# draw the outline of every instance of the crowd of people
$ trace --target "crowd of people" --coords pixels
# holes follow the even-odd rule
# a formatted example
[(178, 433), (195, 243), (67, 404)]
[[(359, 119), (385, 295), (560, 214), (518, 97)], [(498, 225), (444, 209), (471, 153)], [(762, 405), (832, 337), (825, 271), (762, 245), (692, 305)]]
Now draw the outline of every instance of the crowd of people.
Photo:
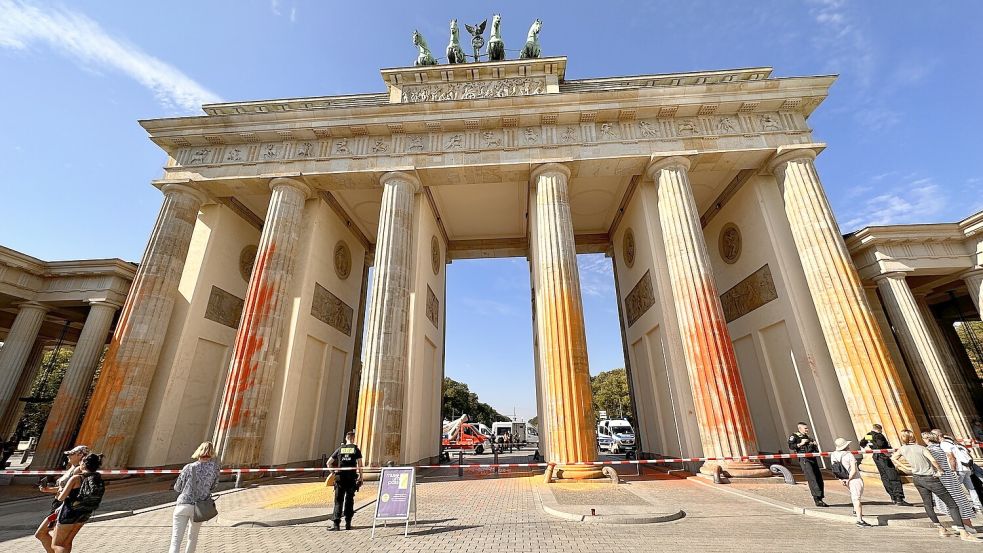
[[(980, 500), (983, 494), (983, 469), (975, 464), (970, 449), (939, 429), (921, 433), (923, 445), (918, 444), (913, 431), (905, 429), (900, 432), (900, 446), (890, 454), (881, 452), (873, 453), (872, 458), (885, 490), (896, 506), (912, 506), (905, 498), (899, 469), (911, 476), (912, 482), (921, 497), (924, 510), (942, 536), (957, 535), (965, 541), (977, 541), (976, 531), (971, 520), (974, 514), (983, 512)], [(864, 484), (858, 459), (850, 449), (852, 442), (843, 438), (837, 438), (834, 443), (835, 451), (830, 454), (830, 471), (848, 489), (858, 527), (873, 526), (863, 519), (863, 504)], [(798, 460), (816, 506), (826, 508), (824, 484), (817, 457), (798, 458)], [(819, 449), (806, 423), (799, 423), (796, 432), (789, 436), (788, 445), (792, 453), (818, 453)], [(893, 449), (880, 424), (874, 424), (869, 432), (858, 442), (861, 448), (876, 450)], [(939, 512), (952, 518), (952, 527), (943, 526), (938, 517)]]

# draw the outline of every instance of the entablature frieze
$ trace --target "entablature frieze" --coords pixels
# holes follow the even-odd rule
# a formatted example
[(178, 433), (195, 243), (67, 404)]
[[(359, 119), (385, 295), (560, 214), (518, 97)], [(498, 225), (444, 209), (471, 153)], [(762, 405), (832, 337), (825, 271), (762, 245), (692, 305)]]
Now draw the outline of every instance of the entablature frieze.
[(306, 132), (300, 130), (276, 140), (255, 141), (241, 144), (189, 146), (176, 149), (167, 170), (169, 179), (190, 173), (204, 178), (224, 176), (266, 174), (273, 168), (281, 172), (295, 166), (299, 172), (341, 172), (395, 164), (430, 167), (446, 164), (478, 164), (532, 156), (580, 159), (643, 155), (658, 151), (696, 150), (709, 151), (757, 149), (812, 142), (812, 135), (804, 116), (799, 112), (777, 111), (758, 113), (711, 114), (676, 117), (638, 118), (634, 110), (621, 110), (614, 120), (597, 120), (595, 112), (580, 113), (575, 123), (548, 113), (540, 114), (537, 124), (521, 124), (518, 119), (503, 118), (499, 127), (484, 127), (476, 122), (463, 121), (461, 128), (449, 128), (439, 122), (431, 122), (420, 132), (408, 132), (405, 126), (386, 126), (387, 134), (350, 133), (350, 129), (309, 129), (314, 138), (296, 138)]

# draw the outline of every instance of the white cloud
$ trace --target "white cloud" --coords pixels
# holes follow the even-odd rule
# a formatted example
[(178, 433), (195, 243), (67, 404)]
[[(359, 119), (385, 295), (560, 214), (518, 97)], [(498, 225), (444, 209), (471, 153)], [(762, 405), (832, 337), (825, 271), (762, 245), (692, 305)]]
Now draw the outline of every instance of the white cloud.
[(278, 16), (282, 15), (280, 8), (280, 0), (270, 0), (270, 6), (271, 10), (274, 15)]
[(928, 222), (942, 214), (947, 204), (947, 196), (942, 188), (930, 178), (921, 178), (904, 184), (879, 195), (869, 198), (849, 214), (844, 226), (846, 231), (856, 230), (865, 226), (916, 223)]
[(297, 11), (296, 7), (291, 7), (289, 18), (291, 22), (292, 23), (296, 23)]
[(202, 104), (220, 101), (219, 97), (171, 65), (144, 52), (124, 39), (111, 36), (96, 22), (81, 13), (60, 7), (40, 8), (28, 3), (14, 0), (0, 0), (0, 48), (27, 50), (38, 44), (46, 45), (79, 63), (83, 69), (107, 68), (121, 72), (151, 91), (159, 102), (167, 108), (185, 111), (197, 111)]
[(614, 280), (612, 264), (603, 254), (577, 255), (582, 294), (599, 297), (614, 297)]
[(848, 12), (846, 3), (842, 0), (813, 0), (814, 7), (810, 12), (820, 29), (814, 36), (814, 43), (827, 60), (827, 66), (832, 72), (849, 74), (863, 87), (870, 85), (875, 63), (875, 53), (866, 33), (855, 21)]

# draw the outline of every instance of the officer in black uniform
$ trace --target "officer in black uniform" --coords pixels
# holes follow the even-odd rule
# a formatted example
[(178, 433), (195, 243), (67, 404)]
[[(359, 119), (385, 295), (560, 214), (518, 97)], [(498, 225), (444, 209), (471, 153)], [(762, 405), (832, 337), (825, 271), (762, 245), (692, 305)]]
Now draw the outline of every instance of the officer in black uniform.
[(328, 468), (336, 464), (341, 468), (357, 469), (337, 471), (334, 487), (335, 489), (333, 519), (333, 526), (331, 530), (340, 530), (340, 523), (343, 513), (345, 520), (345, 529), (350, 531), (352, 518), (354, 514), (354, 495), (362, 483), (362, 454), (358, 446), (354, 444), (355, 434), (353, 430), (345, 434), (346, 442), (332, 454), (327, 463)]
[[(823, 507), (829, 507), (824, 501), (824, 484), (818, 463), (818, 459), (814, 457), (808, 458), (799, 458), (798, 462), (807, 481), (816, 506)], [(809, 426), (800, 421), (797, 426), (797, 431), (788, 437), (788, 446), (791, 453), (819, 453), (818, 445), (809, 434)]]
[[(878, 470), (883, 486), (896, 505), (905, 506), (912, 506), (905, 499), (902, 483), (898, 472), (890, 457), (890, 454), (874, 453), (873, 458)], [(871, 429), (859, 442), (861, 447), (873, 449), (891, 449), (891, 445), (882, 433), (883, 427), (879, 424), (873, 424)]]

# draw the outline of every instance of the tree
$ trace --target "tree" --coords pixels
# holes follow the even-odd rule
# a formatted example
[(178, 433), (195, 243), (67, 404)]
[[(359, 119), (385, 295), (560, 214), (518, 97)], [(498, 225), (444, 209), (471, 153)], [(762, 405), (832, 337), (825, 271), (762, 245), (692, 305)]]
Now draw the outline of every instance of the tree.
[(538, 428), (538, 415), (537, 415), (528, 420), (529, 424)]
[[(41, 368), (37, 378), (31, 387), (29, 395), (33, 398), (41, 399), (46, 401), (34, 401), (26, 403), (22, 420), (23, 428), (22, 436), (40, 436), (51, 409), (53, 399), (57, 393), (66, 371), (74, 349), (70, 347), (60, 347), (62, 348), (48, 350), (43, 354)], [(11, 398), (18, 402), (21, 398)]]
[(602, 410), (607, 412), (609, 418), (619, 417), (631, 420), (632, 408), (627, 379), (627, 374), (625, 368), (617, 368), (612, 370), (603, 372), (591, 377), (591, 385), (595, 414), (598, 418)]
[(979, 321), (967, 321), (954, 324), (955, 330), (977, 374), (983, 378), (983, 322)]
[(443, 391), (442, 414), (445, 419), (452, 420), (457, 418), (466, 413), (472, 422), (479, 422), (489, 426), (498, 421), (509, 421), (510, 419), (498, 412), (494, 408), (487, 404), (479, 401), (477, 394), (471, 392), (466, 384), (445, 377), (443, 383)]

